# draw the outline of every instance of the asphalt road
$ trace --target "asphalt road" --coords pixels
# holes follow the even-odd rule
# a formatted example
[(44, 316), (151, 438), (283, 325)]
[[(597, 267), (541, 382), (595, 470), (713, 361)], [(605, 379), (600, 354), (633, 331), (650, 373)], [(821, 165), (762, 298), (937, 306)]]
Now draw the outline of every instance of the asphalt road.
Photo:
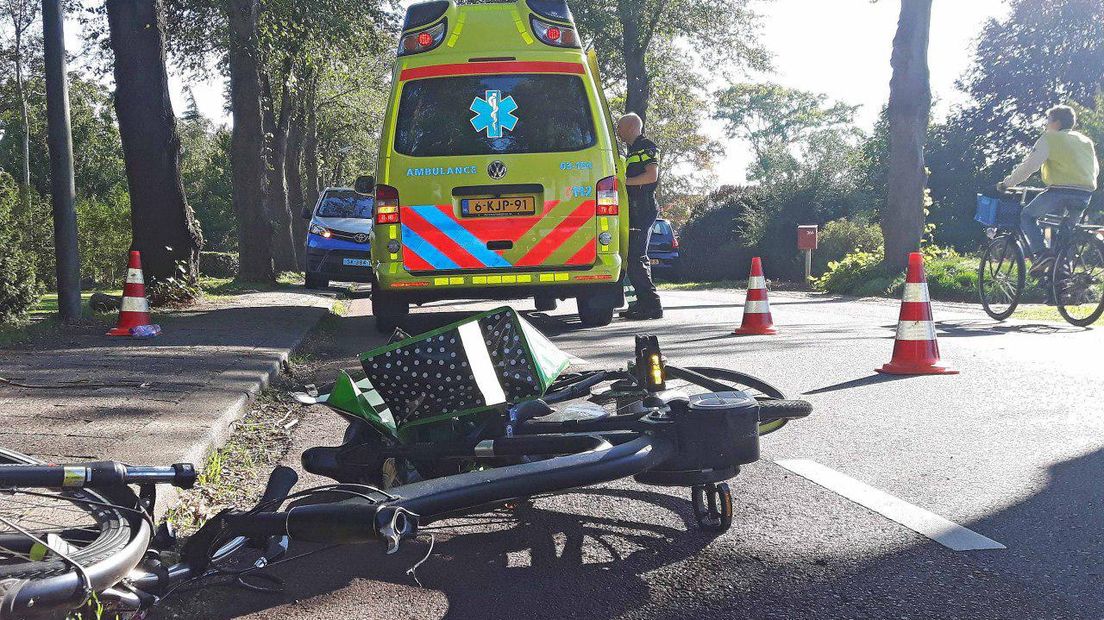
[[(565, 350), (595, 367), (624, 366), (637, 332), (657, 333), (672, 364), (721, 366), (750, 372), (814, 403), (814, 415), (763, 439), (763, 458), (732, 481), (736, 499), (734, 528), (718, 538), (696, 530), (686, 492), (622, 482), (542, 500), (500, 523), (437, 530), (433, 552), (417, 572), (420, 588), (406, 571), (427, 553), (427, 543), (410, 544), (393, 557), (373, 545), (327, 551), (272, 569), (289, 583), (283, 595), (260, 595), (229, 588), (208, 588), (181, 596), (162, 616), (365, 618), (1104, 618), (1104, 363), (1104, 328), (1084, 330), (1048, 323), (992, 323), (974, 306), (935, 305), (942, 357), (961, 375), (890, 379), (872, 371), (890, 358), (899, 304), (777, 292), (770, 297), (779, 336), (731, 337), (740, 319), (743, 291), (663, 292), (667, 313), (663, 321), (615, 324), (601, 329), (581, 329), (570, 305), (531, 320)], [(995, 540), (1007, 549), (956, 552), (777, 465), (784, 459), (809, 459)], [(342, 327), (347, 366), (355, 366), (354, 352), (376, 346), (367, 300), (357, 300)], [(307, 446), (339, 443), (343, 424), (323, 410), (302, 421), (290, 462)], [(438, 304), (415, 311), (412, 329), (431, 328), (493, 304)]]

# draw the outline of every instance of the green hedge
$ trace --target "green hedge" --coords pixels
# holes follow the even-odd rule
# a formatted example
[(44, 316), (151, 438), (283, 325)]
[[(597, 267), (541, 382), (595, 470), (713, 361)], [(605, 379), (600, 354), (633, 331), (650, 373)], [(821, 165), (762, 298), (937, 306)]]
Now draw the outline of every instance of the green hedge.
[(212, 278), (235, 278), (239, 270), (239, 257), (237, 253), (231, 252), (200, 252), (200, 275)]

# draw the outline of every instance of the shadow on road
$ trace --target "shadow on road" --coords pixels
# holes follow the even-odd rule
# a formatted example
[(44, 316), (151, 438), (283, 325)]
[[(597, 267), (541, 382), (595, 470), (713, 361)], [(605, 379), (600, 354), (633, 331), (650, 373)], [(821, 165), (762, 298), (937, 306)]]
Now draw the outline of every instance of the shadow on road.
[(802, 395), (813, 395), (826, 393), (866, 386), (914, 378), (916, 376), (893, 375), (877, 373), (873, 375), (807, 391)]
[(995, 323), (991, 321), (937, 321), (941, 337), (960, 337), (997, 336), (1012, 333), (1047, 335), (1076, 333), (1090, 331), (1092, 328), (1080, 328), (1076, 326), (1048, 323), (1004, 324)]

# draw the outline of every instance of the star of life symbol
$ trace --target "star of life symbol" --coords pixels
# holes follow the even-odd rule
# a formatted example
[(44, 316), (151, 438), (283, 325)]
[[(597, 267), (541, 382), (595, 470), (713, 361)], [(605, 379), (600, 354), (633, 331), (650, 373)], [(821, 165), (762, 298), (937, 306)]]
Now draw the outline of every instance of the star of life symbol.
[(503, 99), (499, 90), (487, 90), (485, 98), (476, 97), (469, 109), (477, 115), (470, 120), (474, 129), (478, 132), (486, 131), (487, 138), (501, 138), (504, 131), (512, 131), (519, 120), (513, 113), (519, 108), (512, 95)]

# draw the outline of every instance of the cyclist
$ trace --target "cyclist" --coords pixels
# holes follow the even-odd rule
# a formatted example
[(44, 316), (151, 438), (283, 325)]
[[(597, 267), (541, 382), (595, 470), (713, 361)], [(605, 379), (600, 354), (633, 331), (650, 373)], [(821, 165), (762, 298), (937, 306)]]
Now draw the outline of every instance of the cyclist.
[(1096, 190), (1099, 166), (1092, 140), (1074, 129), (1077, 123), (1076, 111), (1068, 106), (1057, 106), (1048, 110), (1046, 131), (1036, 143), (1027, 158), (996, 186), (1002, 192), (1025, 181), (1034, 173), (1041, 170), (1042, 179), (1047, 189), (1028, 204), (1021, 213), (1021, 227), (1029, 246), (1028, 250), (1034, 257), (1030, 273), (1037, 276), (1045, 271), (1055, 258), (1053, 251), (1045, 247), (1044, 236), (1036, 220), (1047, 215), (1061, 216), (1066, 209), (1079, 219), (1089, 204), (1092, 193)]
[(629, 213), (630, 233), (629, 240), (628, 277), (636, 292), (637, 301), (629, 307), (623, 315), (628, 320), (650, 320), (663, 318), (663, 309), (653, 281), (647, 252), (651, 231), (658, 216), (658, 210), (655, 195), (659, 179), (659, 158), (657, 146), (643, 134), (643, 121), (636, 113), (629, 113), (621, 117), (617, 125), (617, 136), (627, 145), (628, 153), (626, 160), (626, 182), (629, 200)]

